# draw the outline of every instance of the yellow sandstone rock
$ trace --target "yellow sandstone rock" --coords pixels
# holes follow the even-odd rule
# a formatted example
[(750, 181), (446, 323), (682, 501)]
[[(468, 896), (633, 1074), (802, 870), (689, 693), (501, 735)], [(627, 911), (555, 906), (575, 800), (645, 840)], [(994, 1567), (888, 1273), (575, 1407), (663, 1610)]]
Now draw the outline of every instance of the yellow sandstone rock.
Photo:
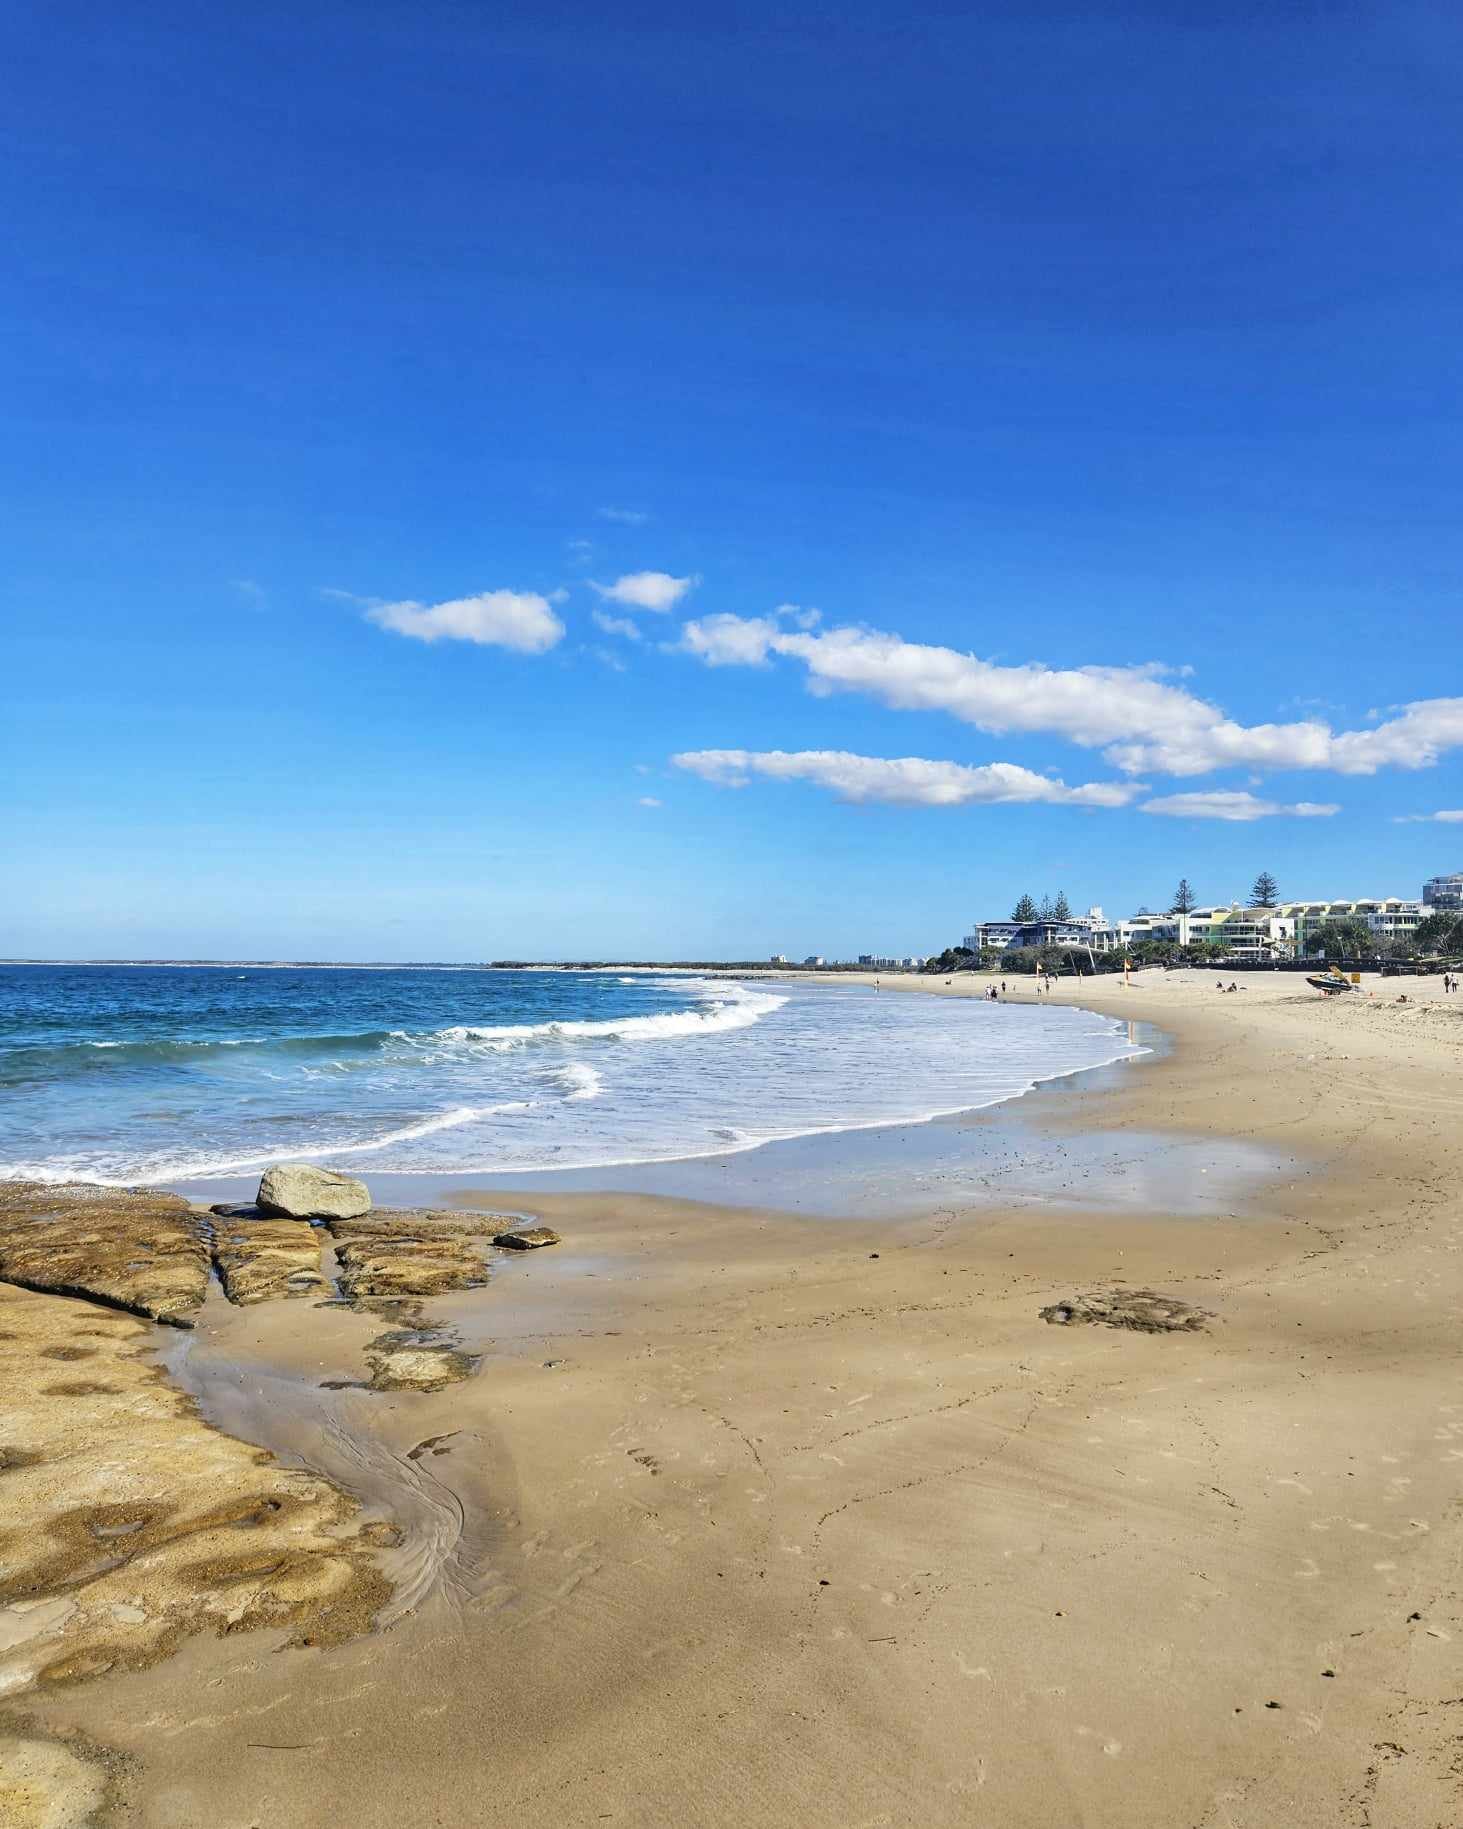
[(36, 1290), (84, 1294), (98, 1301), (176, 1325), (192, 1326), (191, 1313), (203, 1303), (210, 1273), (206, 1218), (177, 1196), (82, 1186), (56, 1186), (15, 1182), (0, 1184), (0, 1279)]
[(156, 1661), (189, 1634), (284, 1626), (296, 1643), (329, 1643), (365, 1630), (392, 1590), (373, 1560), (356, 1503), (321, 1477), (282, 1467), (267, 1453), (209, 1427), (148, 1357), (156, 1338), (148, 1324), (125, 1314), (0, 1285), (0, 1661), (0, 1695)]

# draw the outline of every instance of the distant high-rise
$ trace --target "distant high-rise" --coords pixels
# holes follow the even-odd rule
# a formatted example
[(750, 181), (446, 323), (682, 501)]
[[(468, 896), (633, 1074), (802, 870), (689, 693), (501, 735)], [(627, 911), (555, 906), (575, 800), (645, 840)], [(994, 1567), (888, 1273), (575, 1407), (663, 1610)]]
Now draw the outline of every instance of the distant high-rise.
[(1423, 903), (1434, 908), (1454, 910), (1463, 909), (1463, 872), (1436, 876), (1426, 882), (1423, 889)]

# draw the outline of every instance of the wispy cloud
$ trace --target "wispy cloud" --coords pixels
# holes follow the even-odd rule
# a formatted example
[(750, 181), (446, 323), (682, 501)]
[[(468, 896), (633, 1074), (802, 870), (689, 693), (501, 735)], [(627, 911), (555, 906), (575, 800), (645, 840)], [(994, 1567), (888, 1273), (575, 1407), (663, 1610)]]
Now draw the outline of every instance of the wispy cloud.
[(595, 511), (598, 519), (609, 523), (631, 527), (640, 527), (649, 523), (652, 517), (648, 512), (631, 508), (611, 506), (602, 506)]
[(415, 601), (375, 602), (364, 612), (369, 621), (396, 634), (428, 643), (450, 640), (497, 646), (523, 653), (543, 653), (557, 644), (566, 632), (547, 597), (539, 593), (496, 590), (428, 606)]
[(1428, 813), (1395, 816), (1393, 823), (1432, 823), (1463, 824), (1463, 809), (1443, 809)]
[(602, 632), (635, 641), (643, 640), (642, 632), (636, 624), (627, 618), (613, 615), (597, 609), (591, 612), (591, 620)]
[(267, 601), (267, 592), (257, 581), (247, 578), (231, 579), (232, 588), (241, 600), (251, 608), (263, 608)]
[(644, 571), (623, 575), (607, 586), (591, 580), (591, 587), (604, 599), (625, 606), (653, 612), (667, 612), (674, 608), (688, 592), (700, 582), (697, 576), (676, 577), (662, 571)]
[(710, 666), (766, 666), (774, 658), (791, 658), (806, 667), (808, 688), (816, 694), (859, 692), (896, 709), (943, 712), (990, 733), (1043, 732), (1104, 752), (1107, 760), (1127, 773), (1201, 774), (1225, 767), (1320, 769), (1369, 775), (1384, 767), (1428, 768), (1445, 752), (1463, 745), (1463, 697), (1414, 701), (1370, 729), (1337, 732), (1320, 719), (1244, 726), (1173, 680), (1174, 670), (1159, 663), (1060, 669), (1038, 662), (1006, 666), (946, 647), (905, 641), (900, 635), (849, 625), (818, 630), (788, 626), (789, 616), (779, 611), (759, 618), (717, 613), (685, 623), (678, 647)]
[(642, 807), (650, 809), (658, 809), (664, 804), (659, 798), (652, 796), (640, 796), (637, 804)]
[(839, 799), (852, 804), (879, 803), (910, 806), (955, 807), (983, 804), (1042, 803), (1111, 808), (1124, 806), (1147, 789), (1136, 783), (1093, 783), (1075, 787), (1017, 765), (1002, 762), (970, 767), (951, 761), (916, 758), (876, 758), (843, 751), (759, 752), (733, 749), (684, 752), (671, 757), (673, 765), (722, 787), (743, 787), (754, 775), (782, 781), (806, 781), (835, 793)]
[(1235, 822), (1245, 822), (1280, 815), (1304, 818), (1330, 817), (1341, 811), (1337, 804), (1302, 802), (1284, 804), (1259, 798), (1249, 792), (1213, 790), (1182, 793), (1156, 798), (1143, 803), (1139, 810), (1144, 813), (1164, 816), (1214, 819)]

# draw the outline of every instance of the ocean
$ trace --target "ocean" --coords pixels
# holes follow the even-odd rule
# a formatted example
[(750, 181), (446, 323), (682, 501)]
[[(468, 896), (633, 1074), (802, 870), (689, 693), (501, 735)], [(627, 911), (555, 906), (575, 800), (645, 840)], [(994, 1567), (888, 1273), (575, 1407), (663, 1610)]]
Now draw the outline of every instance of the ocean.
[(369, 1174), (498, 1174), (662, 1161), (749, 1149), (775, 1139), (930, 1118), (1010, 1099), (1040, 1082), (1140, 1053), (1119, 1020), (1068, 1008), (940, 999), (847, 985), (743, 983), (688, 974), (410, 967), (16, 965), (0, 967), (0, 1177), (151, 1185), (256, 1171), (278, 1160), (312, 1160)]

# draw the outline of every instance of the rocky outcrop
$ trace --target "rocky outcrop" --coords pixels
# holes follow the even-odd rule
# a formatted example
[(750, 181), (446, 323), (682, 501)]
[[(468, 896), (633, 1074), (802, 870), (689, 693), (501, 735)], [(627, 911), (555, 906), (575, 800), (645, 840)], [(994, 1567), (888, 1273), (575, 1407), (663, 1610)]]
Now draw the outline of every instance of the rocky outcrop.
[(82, 1297), (171, 1325), (192, 1326), (192, 1313), (204, 1302), (209, 1276), (208, 1217), (177, 1196), (84, 1186), (7, 1183), (0, 1186), (0, 1280), (38, 1291)]
[(0, 1691), (7, 1699), (28, 1689), (153, 1664), (193, 1633), (285, 1628), (292, 1643), (328, 1644), (365, 1630), (392, 1592), (372, 1554), (378, 1527), (362, 1523), (359, 1504), (319, 1475), (280, 1466), (270, 1455), (209, 1425), (155, 1366), (155, 1331), (141, 1319), (0, 1285), (0, 1381), (5, 1459), (0, 1517)]
[(274, 1166), (261, 1178), (256, 1204), (267, 1215), (301, 1219), (353, 1218), (369, 1212), (372, 1204), (368, 1190), (362, 1182), (334, 1171), (304, 1164)]
[(559, 1234), (551, 1228), (544, 1226), (531, 1227), (516, 1227), (494, 1235), (493, 1243), (500, 1247), (515, 1250), (528, 1250), (540, 1248), (561, 1242)]
[(483, 1223), (455, 1215), (393, 1214), (330, 1222), (330, 1230), (337, 1242), (341, 1292), (350, 1300), (423, 1297), (484, 1285), (489, 1275), (483, 1252)]
[(215, 1229), (214, 1259), (227, 1299), (239, 1305), (250, 1305), (268, 1300), (329, 1295), (331, 1291), (320, 1269), (323, 1233), (293, 1220), (275, 1219), (220, 1220)]
[(1050, 1324), (1066, 1326), (1096, 1324), (1115, 1328), (1154, 1333), (1182, 1331), (1202, 1331), (1213, 1317), (1209, 1312), (1150, 1290), (1113, 1289), (1109, 1291), (1083, 1294), (1053, 1304), (1040, 1310), (1040, 1318)]
[(466, 1379), (476, 1370), (477, 1360), (447, 1342), (442, 1334), (424, 1330), (402, 1330), (378, 1336), (366, 1349), (366, 1358), (371, 1370), (371, 1388), (378, 1390), (403, 1390), (432, 1392)]

